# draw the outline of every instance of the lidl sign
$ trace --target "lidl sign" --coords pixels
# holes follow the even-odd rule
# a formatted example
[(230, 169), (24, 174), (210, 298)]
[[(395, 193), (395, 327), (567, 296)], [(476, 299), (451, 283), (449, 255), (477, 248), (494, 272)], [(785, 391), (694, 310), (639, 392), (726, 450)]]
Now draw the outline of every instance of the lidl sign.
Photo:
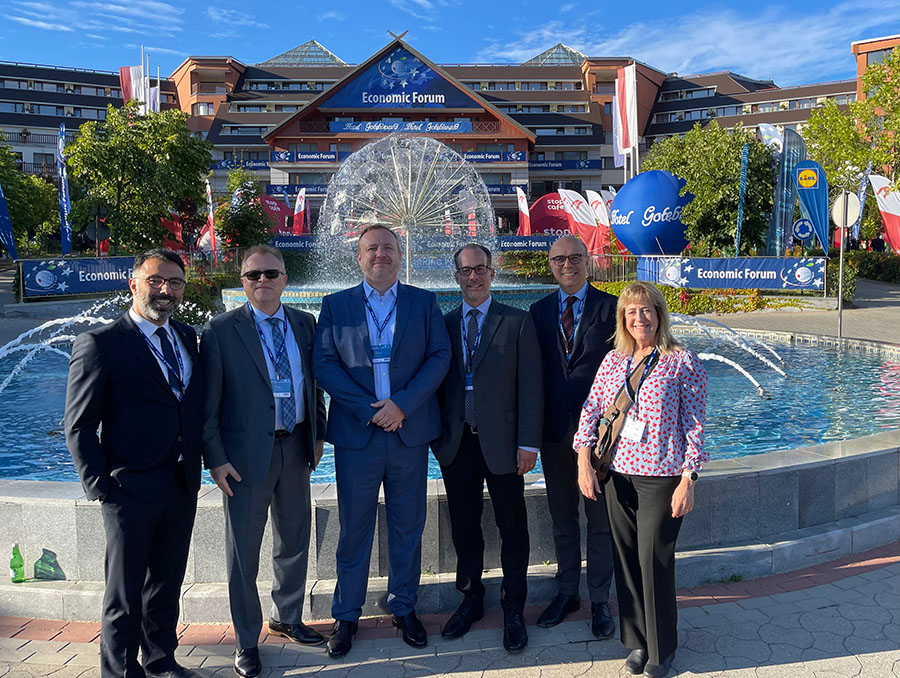
[(818, 181), (818, 171), (814, 168), (807, 168), (800, 171), (797, 176), (797, 181), (799, 189), (813, 189), (817, 187)]

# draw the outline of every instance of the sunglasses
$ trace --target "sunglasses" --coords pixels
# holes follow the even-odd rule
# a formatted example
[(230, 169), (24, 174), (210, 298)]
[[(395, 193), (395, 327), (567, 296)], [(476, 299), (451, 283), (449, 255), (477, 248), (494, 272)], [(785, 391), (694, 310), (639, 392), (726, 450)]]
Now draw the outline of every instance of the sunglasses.
[(259, 281), (263, 275), (266, 279), (273, 280), (284, 274), (284, 272), (277, 269), (268, 269), (264, 270), (251, 270), (246, 272), (241, 275), (242, 278), (245, 278), (251, 281)]

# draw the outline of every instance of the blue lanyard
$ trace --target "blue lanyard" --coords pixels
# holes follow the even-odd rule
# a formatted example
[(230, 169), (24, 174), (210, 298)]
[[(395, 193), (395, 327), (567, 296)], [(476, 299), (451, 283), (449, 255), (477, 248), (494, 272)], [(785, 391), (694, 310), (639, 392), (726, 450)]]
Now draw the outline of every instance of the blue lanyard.
[(658, 351), (655, 347), (646, 360), (643, 373), (634, 393), (633, 398), (630, 389), (630, 382), (629, 378), (631, 373), (632, 356), (629, 356), (626, 368), (625, 385), (625, 391), (637, 411), (639, 410), (638, 399), (639, 391), (644, 382), (647, 377), (650, 368)]
[[(178, 364), (178, 372), (169, 363), (161, 352), (144, 332), (140, 332), (147, 344), (156, 357), (162, 362), (169, 372), (175, 377), (178, 382), (180, 392), (184, 392), (185, 388), (182, 376), (184, 372), (184, 365), (178, 342), (174, 336), (169, 336), (172, 343)], [(170, 329), (169, 335), (173, 335)]]
[(286, 317), (282, 319), (282, 323), (283, 327), (282, 332), (283, 342), (277, 354), (273, 354), (268, 342), (257, 321), (252, 305), (248, 301), (247, 306), (262, 343), (267, 353), (277, 377), (278, 375), (278, 361), (286, 350), (288, 325)]
[[(562, 322), (562, 317), (565, 303), (565, 299), (560, 299), (558, 306), (558, 323), (563, 345), (567, 360), (570, 356), (570, 348), (569, 343), (566, 339), (565, 333)], [(574, 342), (583, 312), (586, 298), (586, 293), (585, 297), (581, 299), (574, 313), (573, 321), (573, 329), (571, 341), (574, 347)], [(566, 295), (570, 297), (575, 295)]]
[(397, 305), (396, 295), (393, 304), (382, 323), (378, 322), (377, 316), (367, 296), (364, 299), (364, 300), (369, 313), (377, 330), (377, 345), (381, 345), (384, 331), (386, 329), (395, 310)]
[(465, 321), (465, 315), (461, 314), (460, 320), (463, 343), (463, 349), (465, 356), (465, 370), (468, 374), (472, 372), (472, 364), (473, 358), (479, 346), (484, 327), (484, 323), (482, 322), (476, 334), (471, 352), (468, 349), (468, 342), (467, 325)]

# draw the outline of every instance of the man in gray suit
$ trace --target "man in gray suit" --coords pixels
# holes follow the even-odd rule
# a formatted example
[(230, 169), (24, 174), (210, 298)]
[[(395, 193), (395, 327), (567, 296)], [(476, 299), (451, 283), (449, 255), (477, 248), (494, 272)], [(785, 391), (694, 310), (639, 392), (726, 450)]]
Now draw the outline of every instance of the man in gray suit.
[(482, 582), (484, 543), (481, 527), (483, 487), (486, 480), (501, 538), (501, 562), (503, 573), (501, 604), (504, 614), (503, 646), (510, 652), (520, 652), (527, 644), (527, 633), (522, 615), (526, 598), (529, 546), (523, 475), (534, 468), (542, 434), (543, 401), (538, 341), (530, 315), (491, 299), (490, 288), (494, 277), (490, 250), (478, 244), (468, 244), (455, 253), (455, 279), (463, 292), (463, 303), (444, 317), (451, 340), (453, 360), (442, 390), (443, 435), (431, 445), (440, 464), (446, 490), (453, 542), (457, 555), (456, 586), (464, 599), (441, 633), (446, 638), (462, 637), (483, 614), (484, 586)]
[(310, 531), (310, 473), (322, 456), (325, 424), (324, 394), (315, 382), (310, 364), (315, 322), (312, 315), (281, 305), (281, 295), (287, 283), (283, 257), (278, 250), (265, 246), (250, 247), (243, 261), (241, 277), (248, 304), (210, 320), (202, 333), (200, 359), (208, 374), (204, 434), (204, 461), (216, 483), (223, 492), (226, 523), (226, 561), (231, 612), (236, 638), (234, 673), (245, 678), (259, 675), (262, 669), (257, 645), (263, 622), (256, 584), (261, 543), (270, 507), (274, 532), (272, 606), (268, 631), (301, 644), (315, 645), (325, 641), (322, 635), (302, 623)]

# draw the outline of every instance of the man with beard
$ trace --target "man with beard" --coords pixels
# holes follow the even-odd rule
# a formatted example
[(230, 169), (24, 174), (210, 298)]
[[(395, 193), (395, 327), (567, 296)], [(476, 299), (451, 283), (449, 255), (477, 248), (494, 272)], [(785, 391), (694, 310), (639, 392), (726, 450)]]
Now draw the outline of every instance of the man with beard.
[[(139, 677), (192, 678), (200, 675), (175, 663), (180, 588), (184, 577), (199, 488), (203, 385), (198, 361), (196, 333), (190, 327), (169, 318), (182, 300), (185, 283), (185, 266), (177, 254), (169, 250), (157, 249), (136, 256), (129, 284), (134, 305), (114, 323), (81, 334), (75, 339), (70, 364), (65, 417), (66, 440), (88, 500), (99, 499), (106, 533), (106, 582), (101, 625), (100, 666), (102, 678)], [(136, 658), (140, 646), (142, 663)]]

